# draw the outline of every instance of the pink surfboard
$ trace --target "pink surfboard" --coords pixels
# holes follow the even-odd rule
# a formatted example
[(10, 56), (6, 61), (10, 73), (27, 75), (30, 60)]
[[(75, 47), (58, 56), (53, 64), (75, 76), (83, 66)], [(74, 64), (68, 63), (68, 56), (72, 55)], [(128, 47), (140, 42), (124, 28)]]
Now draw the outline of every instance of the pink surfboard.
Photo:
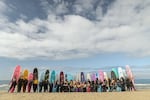
[[(14, 79), (15, 79), (17, 83), (20, 75), (20, 71), (21, 67), (18, 65), (14, 68), (13, 72), (10, 83), (10, 87), (12, 84)], [(9, 91), (10, 93), (14, 92), (15, 88), (13, 86)]]
[(131, 80), (133, 80), (133, 75), (129, 66), (127, 64), (125, 68), (126, 68), (127, 77)]
[(104, 73), (100, 70), (98, 71), (99, 79), (101, 82), (104, 82)]
[(133, 85), (133, 89), (135, 90), (134, 83), (134, 78), (131, 70), (129, 66), (127, 64), (125, 68), (126, 68), (127, 77), (132, 81)]
[(33, 80), (33, 73), (30, 73), (28, 76), (28, 83), (27, 88), (28, 86), (28, 91), (29, 93), (31, 89), (30, 82), (34, 81)]

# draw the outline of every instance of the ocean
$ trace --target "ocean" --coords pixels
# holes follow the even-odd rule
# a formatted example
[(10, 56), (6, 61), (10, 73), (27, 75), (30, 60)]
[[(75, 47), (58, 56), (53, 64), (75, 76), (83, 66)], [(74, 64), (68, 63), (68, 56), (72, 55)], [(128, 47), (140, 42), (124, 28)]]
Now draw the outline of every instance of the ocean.
[(9, 87), (9, 82), (11, 81), (7, 80), (0, 80), (0, 91), (8, 91)]
[[(138, 90), (146, 90), (150, 89), (150, 79), (135, 79), (135, 88)], [(7, 92), (9, 88), (9, 80), (0, 80), (0, 91), (6, 91)]]

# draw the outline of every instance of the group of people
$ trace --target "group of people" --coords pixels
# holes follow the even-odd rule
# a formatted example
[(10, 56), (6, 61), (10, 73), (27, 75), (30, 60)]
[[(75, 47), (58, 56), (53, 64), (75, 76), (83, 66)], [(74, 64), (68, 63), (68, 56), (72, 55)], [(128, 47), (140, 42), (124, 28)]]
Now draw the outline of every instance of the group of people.
[[(98, 77), (95, 81), (92, 81), (88, 80), (83, 82), (77, 81), (72, 81), (74, 80), (69, 81), (65, 80), (64, 82), (60, 82), (57, 80), (56, 79), (55, 83), (50, 83), (47, 81), (43, 81), (42, 83), (44, 88), (44, 92), (109, 92), (118, 91), (118, 92), (125, 91), (131, 91), (135, 90), (135, 88), (133, 84), (133, 82), (128, 79), (125, 80), (124, 78), (118, 79), (117, 80), (113, 79), (104, 80), (103, 82), (99, 80), (98, 81)], [(40, 82), (39, 86), (40, 86), (39, 92), (42, 92), (42, 88), (41, 88), (42, 86)]]
[[(128, 78), (123, 78), (123, 77), (119, 79), (113, 79), (107, 78), (109, 79), (99, 80), (97, 77), (96, 79), (92, 81), (88, 79), (87, 80), (82, 82), (80, 81), (70, 80), (69, 82), (67, 79), (63, 80), (55, 80), (54, 82), (50, 82), (49, 79), (49, 70), (46, 70), (43, 80), (38, 80), (38, 77), (33, 77), (33, 80), (28, 80), (25, 78), (21, 76), (20, 77), (17, 82), (15, 78), (10, 88), (11, 89), (13, 85), (15, 89), (16, 85), (17, 85), (17, 92), (21, 92), (21, 88), (22, 90), (22, 92), (26, 92), (26, 88), (28, 93), (29, 92), (30, 92), (33, 87), (33, 92), (102, 92), (123, 91), (130, 91), (135, 90), (134, 84), (133, 81)], [(33, 76), (37, 76), (39, 75), (35, 75), (37, 74), (33, 72)]]

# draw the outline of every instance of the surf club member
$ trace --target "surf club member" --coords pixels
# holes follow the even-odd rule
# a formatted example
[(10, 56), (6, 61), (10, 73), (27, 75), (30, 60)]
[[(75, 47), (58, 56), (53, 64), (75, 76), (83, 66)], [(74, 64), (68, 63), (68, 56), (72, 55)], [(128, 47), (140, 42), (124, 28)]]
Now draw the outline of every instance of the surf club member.
[(21, 90), (23, 83), (23, 76), (21, 72), (19, 79), (18, 80), (17, 88), (17, 92), (21, 92)]
[(130, 91), (130, 81), (128, 77), (126, 80), (126, 83), (127, 91)]
[(43, 71), (40, 75), (39, 84), (39, 92), (43, 92), (42, 91), (44, 85), (43, 84), (45, 73)]
[(68, 81), (66, 80), (63, 86), (63, 92), (69, 92), (69, 90)]
[(97, 92), (102, 92), (102, 84), (101, 80), (98, 81)]
[(92, 81), (90, 87), (90, 92), (95, 92), (94, 85), (94, 81)]
[(110, 92), (111, 92), (115, 89), (116, 91), (116, 80), (114, 79), (112, 79), (111, 84), (111, 88)]
[(25, 77), (23, 77), (23, 92), (26, 92), (26, 87), (28, 83), (28, 79)]
[[(32, 76), (30, 80), (28, 80), (28, 86), (27, 84), (28, 90), (29, 94), (30, 93), (32, 85), (33, 85), (33, 78)], [(32, 74), (33, 73), (29, 74), (32, 75)], [(29, 78), (28, 77), (28, 79), (29, 79)]]
[(86, 92), (86, 86), (87, 86), (85, 81), (84, 83), (83, 81), (83, 92)]
[(53, 83), (49, 83), (49, 92), (59, 92), (59, 87), (58, 80), (57, 80)]
[(107, 80), (105, 78), (104, 81), (102, 84), (102, 92), (107, 92)]
[(36, 68), (34, 68), (33, 73), (33, 92), (37, 92), (38, 88), (38, 69)]
[(83, 80), (81, 83), (80, 81), (80, 92), (83, 92), (84, 84)]
[(96, 81), (95, 79), (94, 84), (95, 92), (97, 92), (98, 86), (98, 78), (96, 78)]
[(110, 91), (111, 87), (111, 80), (112, 79), (108, 78), (108, 91)]
[(76, 92), (77, 88), (77, 83), (78, 82), (74, 81), (74, 87), (73, 85), (74, 89), (74, 92)]
[(125, 91), (125, 81), (123, 77), (121, 77), (120, 81), (121, 87), (121, 91)]
[(76, 92), (81, 92), (81, 85), (79, 81), (77, 83), (77, 87)]
[(119, 79), (117, 79), (116, 86), (117, 93), (118, 92), (122, 91), (121, 90), (121, 83)]
[(86, 90), (87, 92), (90, 92), (91, 87), (90, 89), (91, 86), (89, 85), (91, 84), (90, 80), (88, 80)]
[(17, 84), (17, 80), (15, 76), (11, 81), (10, 83), (11, 83), (10, 87), (8, 91), (9, 92), (13, 87), (13, 91), (14, 91)]
[(43, 83), (44, 87), (44, 92), (48, 91), (48, 86), (49, 82), (48, 78), (49, 80), (49, 70), (46, 70), (44, 79)]
[(57, 79), (54, 83), (52, 91), (55, 92), (59, 92), (59, 84)]
[(71, 80), (69, 86), (69, 92), (74, 92), (73, 80)]
[(64, 81), (60, 81), (59, 90), (61, 92), (63, 92), (63, 87)]
[(132, 80), (130, 80), (130, 91), (135, 91), (136, 89), (135, 88)]
[(50, 83), (49, 81), (49, 92), (52, 92), (53, 88), (53, 83)]

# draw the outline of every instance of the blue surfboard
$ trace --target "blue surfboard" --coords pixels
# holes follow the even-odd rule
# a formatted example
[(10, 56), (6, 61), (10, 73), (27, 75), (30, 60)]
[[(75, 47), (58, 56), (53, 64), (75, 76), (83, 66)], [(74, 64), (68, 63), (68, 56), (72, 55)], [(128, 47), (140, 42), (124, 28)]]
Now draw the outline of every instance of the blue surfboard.
[(85, 76), (83, 72), (81, 72), (81, 82), (85, 82)]

